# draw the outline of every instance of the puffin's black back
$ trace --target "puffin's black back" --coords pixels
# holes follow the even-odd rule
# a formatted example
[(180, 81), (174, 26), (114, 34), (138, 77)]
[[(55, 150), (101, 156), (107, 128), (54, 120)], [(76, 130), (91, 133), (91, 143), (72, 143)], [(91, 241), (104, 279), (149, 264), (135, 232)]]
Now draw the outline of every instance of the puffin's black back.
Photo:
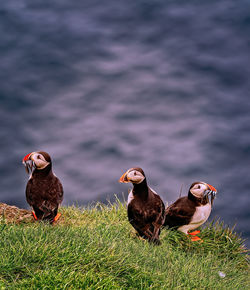
[(191, 220), (196, 208), (196, 204), (187, 197), (181, 197), (175, 202), (166, 209), (166, 213), (164, 226), (167, 226), (171, 228), (174, 227), (179, 227), (183, 225), (189, 224)]

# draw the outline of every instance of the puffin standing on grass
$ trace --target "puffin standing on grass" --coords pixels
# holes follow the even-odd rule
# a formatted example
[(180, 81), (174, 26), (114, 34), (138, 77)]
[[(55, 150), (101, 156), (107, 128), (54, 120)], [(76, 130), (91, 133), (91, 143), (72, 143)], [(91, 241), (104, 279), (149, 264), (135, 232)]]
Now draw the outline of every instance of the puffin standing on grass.
[(177, 200), (171, 205), (166, 209), (166, 214), (164, 226), (168, 226), (170, 228), (175, 228), (180, 231), (186, 234), (192, 235), (191, 240), (194, 241), (198, 241), (202, 239), (195, 235), (201, 232), (197, 230), (191, 233), (188, 231), (194, 230), (206, 222), (211, 212), (213, 201), (218, 191), (212, 186), (204, 182), (194, 182), (190, 187), (189, 191), (188, 196), (182, 197)]
[(36, 221), (37, 220), (43, 220), (47, 221), (52, 224), (54, 222), (58, 220), (61, 215), (58, 211), (58, 208), (61, 203), (63, 199), (63, 188), (60, 180), (56, 177), (52, 171), (52, 163), (51, 158), (48, 153), (42, 151), (38, 151), (26, 155), (23, 159), (23, 163), (25, 166), (27, 172), (30, 176), (26, 188), (26, 199), (28, 203), (33, 209), (32, 213)]
[(159, 237), (160, 233), (160, 229), (164, 222), (165, 218), (165, 207), (163, 202), (158, 194), (153, 191), (150, 187), (148, 187), (145, 175), (141, 168), (131, 168), (124, 173), (121, 177), (119, 181), (122, 183), (126, 183), (130, 182), (133, 184), (133, 188), (128, 195), (127, 208), (128, 219), (131, 225), (133, 226), (140, 236), (156, 244), (160, 244)]

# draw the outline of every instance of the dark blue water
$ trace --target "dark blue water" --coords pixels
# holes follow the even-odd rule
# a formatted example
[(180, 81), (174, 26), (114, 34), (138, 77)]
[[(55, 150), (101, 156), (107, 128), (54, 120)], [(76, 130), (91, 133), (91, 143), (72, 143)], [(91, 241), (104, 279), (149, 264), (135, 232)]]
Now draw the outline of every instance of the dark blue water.
[(36, 150), (48, 150), (54, 161), (54, 171), (62, 180), (65, 191), (64, 204), (86, 204), (96, 201), (114, 200), (114, 194), (121, 198), (127, 197), (128, 186), (118, 183), (119, 178), (129, 167), (140, 166), (145, 170), (149, 184), (170, 204), (178, 197), (183, 184), (183, 196), (193, 181), (202, 180), (214, 185), (219, 192), (211, 218), (218, 216), (229, 226), (237, 222), (236, 230), (246, 238), (250, 236), (249, 222), (250, 154), (250, 49), (250, 4), (249, 0), (195, 1), (173, 1), (159, 0), (151, 1), (113, 0), (109, 1), (23, 0), (0, 1), (0, 136), (1, 144), (0, 185), (2, 202), (27, 207), (25, 199), (25, 185), (28, 178), (20, 161), (26, 154)]

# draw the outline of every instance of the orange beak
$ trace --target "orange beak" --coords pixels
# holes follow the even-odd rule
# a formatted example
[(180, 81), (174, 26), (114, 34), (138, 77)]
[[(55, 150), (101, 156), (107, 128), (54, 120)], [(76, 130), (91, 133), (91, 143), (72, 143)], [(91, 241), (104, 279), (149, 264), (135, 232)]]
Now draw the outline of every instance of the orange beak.
[(125, 173), (120, 177), (119, 182), (122, 183), (128, 183), (129, 181), (127, 177), (127, 172)]
[(32, 156), (32, 153), (27, 154), (23, 159), (22, 162), (24, 164), (26, 172), (29, 174), (32, 173), (35, 167), (35, 163), (32, 161), (30, 157)]
[(30, 152), (29, 154), (28, 154), (23, 158), (23, 162), (24, 162), (28, 161), (31, 154)]
[(213, 192), (217, 192), (217, 190), (215, 189), (216, 188), (211, 185), (207, 184), (209, 186), (210, 190), (215, 191)]

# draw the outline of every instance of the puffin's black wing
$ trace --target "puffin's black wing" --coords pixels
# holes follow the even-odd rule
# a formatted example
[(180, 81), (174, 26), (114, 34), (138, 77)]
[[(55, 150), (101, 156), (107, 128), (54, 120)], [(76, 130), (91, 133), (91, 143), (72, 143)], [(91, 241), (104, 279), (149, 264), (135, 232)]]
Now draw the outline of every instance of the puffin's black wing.
[(164, 226), (167, 226), (171, 228), (174, 227), (180, 227), (180, 226), (189, 224), (195, 211), (195, 204), (186, 197), (181, 197), (166, 209), (166, 213)]
[(43, 211), (45, 213), (52, 214), (50, 213), (55, 212), (55, 216), (57, 214), (57, 210), (59, 206), (63, 199), (63, 188), (61, 183), (59, 179), (55, 176), (54, 176), (50, 183), (48, 188), (43, 194), (43, 200), (41, 205), (40, 203), (39, 209)]
[(151, 197), (152, 198), (149, 198), (151, 204), (151, 208), (152, 212), (148, 215), (152, 218), (152, 222), (159, 224), (159, 226), (162, 226), (164, 222), (165, 216), (165, 206), (160, 196), (152, 191), (153, 190), (149, 189), (149, 193)]
[(140, 199), (135, 199), (130, 202), (127, 209), (129, 222), (130, 222), (132, 226), (136, 229), (139, 235), (150, 240), (155, 241), (159, 240), (160, 228), (164, 224), (165, 214), (165, 208), (164, 204), (159, 195), (153, 193), (153, 192), (149, 191), (149, 196), (147, 201)]
[(136, 229), (140, 236), (141, 236), (146, 238), (145, 233), (145, 229), (147, 225), (147, 223), (144, 218), (139, 205), (136, 203), (133, 202), (129, 203), (127, 209), (128, 219), (131, 225)]
[(54, 177), (46, 182), (46, 180), (41, 183), (37, 181), (32, 178), (28, 181), (26, 188), (26, 197), (27, 201), (31, 207), (33, 207), (38, 218), (45, 218), (50, 216), (52, 217), (57, 214), (58, 205), (59, 206), (63, 199), (63, 188), (61, 182), (56, 176), (52, 176)]
[(58, 206), (62, 203), (63, 199), (63, 188), (62, 184), (59, 179), (55, 176), (55, 193), (57, 201)]

